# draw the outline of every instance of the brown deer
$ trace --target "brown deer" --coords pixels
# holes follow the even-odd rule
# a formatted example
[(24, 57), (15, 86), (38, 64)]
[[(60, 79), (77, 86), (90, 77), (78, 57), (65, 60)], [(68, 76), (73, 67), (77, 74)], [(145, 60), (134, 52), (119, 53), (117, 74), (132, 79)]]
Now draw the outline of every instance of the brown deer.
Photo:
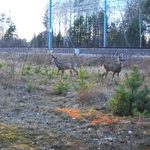
[(124, 59), (119, 55), (118, 56), (118, 62), (114, 61), (103, 61), (101, 65), (102, 66), (104, 66), (105, 71), (102, 75), (102, 79), (105, 75), (105, 78), (107, 78), (108, 72), (111, 72), (109, 71), (113, 72), (112, 77), (113, 78), (115, 77), (113, 76), (117, 73), (118, 78), (119, 76), (120, 71), (121, 73), (122, 66), (122, 62), (123, 62), (126, 60)]
[(70, 78), (72, 75), (72, 69), (78, 76), (78, 72), (76, 68), (77, 66), (77, 64), (72, 61), (73, 62), (64, 61), (60, 61), (56, 58), (58, 57), (56, 57), (52, 55), (50, 56), (52, 56), (52, 60), (55, 64), (58, 69), (58, 74), (60, 70), (61, 71), (63, 76), (65, 70), (70, 70)]

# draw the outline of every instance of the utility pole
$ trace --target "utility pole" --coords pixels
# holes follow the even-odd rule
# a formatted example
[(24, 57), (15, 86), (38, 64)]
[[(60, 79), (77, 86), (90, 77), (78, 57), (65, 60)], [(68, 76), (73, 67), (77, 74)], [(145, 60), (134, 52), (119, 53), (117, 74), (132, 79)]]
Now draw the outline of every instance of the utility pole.
[(139, 0), (139, 31), (140, 45), (139, 45), (141, 49), (142, 46), (142, 25), (141, 12), (141, 0)]
[(52, 33), (53, 35), (52, 22), (52, 0), (49, 0), (49, 32), (48, 45), (49, 51), (53, 50), (52, 49), (52, 35), (53, 37)]
[(107, 41), (107, 0), (104, 0), (104, 29), (103, 42), (103, 47), (106, 47)]

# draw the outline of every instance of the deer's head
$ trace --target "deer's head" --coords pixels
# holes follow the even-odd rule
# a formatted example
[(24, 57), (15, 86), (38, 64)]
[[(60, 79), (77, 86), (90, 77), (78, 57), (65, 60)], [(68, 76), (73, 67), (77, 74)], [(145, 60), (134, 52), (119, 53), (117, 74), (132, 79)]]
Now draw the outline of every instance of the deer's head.
[(58, 58), (53, 55), (51, 55), (52, 59), (52, 63), (54, 63), (54, 59), (55, 60)]
[(53, 55), (50, 56), (54, 59), (56, 59), (58, 58)]

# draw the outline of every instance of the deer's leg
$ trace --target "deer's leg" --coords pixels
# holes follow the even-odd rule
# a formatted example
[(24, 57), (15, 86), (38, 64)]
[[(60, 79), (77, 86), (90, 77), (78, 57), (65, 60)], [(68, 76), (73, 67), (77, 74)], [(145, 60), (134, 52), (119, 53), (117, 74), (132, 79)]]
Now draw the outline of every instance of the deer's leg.
[(113, 79), (116, 72), (113, 72), (112, 79)]
[(105, 75), (105, 78), (107, 78), (108, 71), (104, 72), (102, 75), (102, 79)]
[(78, 77), (78, 71), (76, 69), (76, 73)]
[(105, 75), (105, 71), (102, 75), (102, 79)]
[(105, 76), (106, 79), (109, 71), (106, 71)]
[(62, 70), (62, 77), (64, 74), (64, 70)]
[(119, 76), (119, 71), (117, 74), (118, 78)]
[(58, 68), (57, 75), (59, 75), (60, 68), (59, 70)]
[(72, 75), (72, 70), (70, 68), (70, 78)]
[(78, 72), (74, 67), (73, 69), (74, 71), (77, 75), (78, 77)]

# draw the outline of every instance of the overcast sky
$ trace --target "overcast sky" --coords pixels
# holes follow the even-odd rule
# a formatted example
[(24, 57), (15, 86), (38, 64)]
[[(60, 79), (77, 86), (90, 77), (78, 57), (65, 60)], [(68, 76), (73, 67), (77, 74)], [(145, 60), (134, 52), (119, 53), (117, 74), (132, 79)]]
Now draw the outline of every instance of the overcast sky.
[(40, 32), (44, 30), (44, 27), (42, 23), (42, 16), (44, 15), (46, 7), (49, 2), (49, 0), (0, 0), (0, 13), (4, 13), (8, 15), (10, 10), (10, 17), (11, 17), (14, 24), (16, 25), (17, 33), (20, 38), (24, 38), (28, 40), (29, 42), (35, 33), (36, 35)]

